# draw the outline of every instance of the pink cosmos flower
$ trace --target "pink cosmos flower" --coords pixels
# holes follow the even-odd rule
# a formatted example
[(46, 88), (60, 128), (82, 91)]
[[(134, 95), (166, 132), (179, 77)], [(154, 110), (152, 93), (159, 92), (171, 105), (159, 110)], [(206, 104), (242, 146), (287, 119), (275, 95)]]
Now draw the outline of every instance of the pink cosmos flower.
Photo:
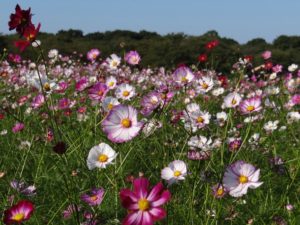
[(44, 95), (40, 94), (38, 94), (38, 95), (34, 97), (32, 102), (31, 105), (33, 109), (34, 107), (34, 109), (38, 108), (44, 104), (45, 100)]
[(71, 205), (67, 205), (69, 206), (64, 210), (62, 214), (63, 214), (63, 218), (65, 219), (69, 219), (72, 215), (74, 213), (77, 211), (80, 211), (81, 209), (81, 207), (79, 206), (74, 205), (76, 204), (69, 204)]
[(91, 195), (86, 194), (82, 194), (81, 196), (81, 200), (82, 200), (91, 206), (96, 206), (101, 204), (104, 196), (104, 189), (102, 188), (98, 188), (100, 189), (94, 189), (91, 191)]
[(230, 195), (234, 197), (241, 197), (241, 196), (246, 194), (248, 190), (248, 188), (254, 189), (262, 185), (263, 182), (259, 182), (258, 180), (259, 180), (260, 169), (256, 169), (253, 165), (240, 160), (236, 162), (227, 167), (223, 179), (223, 183), (224, 187), (228, 190)]
[(137, 110), (131, 106), (122, 105), (118, 105), (109, 111), (109, 113), (102, 123), (102, 127), (104, 132), (108, 135), (108, 139), (112, 141), (113, 142), (119, 143), (126, 142), (137, 136), (143, 125), (143, 123), (137, 121)]
[(12, 132), (16, 133), (22, 131), (24, 129), (25, 125), (22, 123), (16, 123), (12, 129)]
[(13, 224), (17, 223), (19, 224), (27, 220), (29, 220), (31, 215), (34, 210), (34, 206), (33, 203), (27, 200), (21, 200), (15, 205), (8, 209), (4, 212), (4, 220), (3, 220), (5, 224)]
[(179, 85), (185, 85), (193, 81), (195, 76), (191, 70), (187, 67), (183, 66), (185, 67), (181, 67), (177, 68), (173, 74), (173, 78), (175, 82)]
[(264, 52), (263, 51), (262, 55), (261, 55), (264, 60), (266, 60), (270, 58), (271, 58), (272, 54), (270, 50), (269, 52), (268, 50)]
[(124, 59), (127, 63), (131, 65), (135, 65), (139, 64), (139, 63), (141, 59), (141, 58), (138, 52), (136, 51), (131, 51), (129, 52), (125, 55)]
[(133, 181), (133, 190), (127, 189), (122, 189), (120, 192), (121, 203), (123, 207), (127, 209), (129, 213), (124, 219), (122, 223), (124, 225), (153, 225), (155, 221), (161, 220), (166, 216), (166, 212), (161, 206), (168, 202), (172, 196), (168, 190), (164, 190), (164, 188), (161, 182), (154, 186), (152, 190), (149, 190), (149, 182), (147, 178), (143, 178), (138, 178)]
[(97, 49), (91, 49), (87, 54), (87, 58), (89, 61), (94, 62), (100, 54), (101, 52)]
[(106, 85), (100, 82), (96, 83), (89, 91), (89, 98), (93, 100), (99, 100), (101, 101), (105, 96), (109, 89), (108, 88)]
[(76, 91), (83, 91), (88, 85), (88, 79), (86, 77), (82, 77), (79, 81), (76, 82), (75, 87)]
[(69, 108), (71, 103), (69, 99), (67, 98), (63, 98), (59, 100), (58, 104), (58, 108), (61, 109), (65, 109)]
[(261, 104), (261, 97), (257, 97), (257, 96), (245, 100), (240, 103), (239, 106), (240, 110), (242, 114), (249, 114), (251, 113), (260, 111), (262, 109)]
[(224, 197), (225, 194), (226, 196), (227, 191), (222, 184), (219, 183), (215, 185), (212, 188), (212, 193), (215, 198), (220, 198)]

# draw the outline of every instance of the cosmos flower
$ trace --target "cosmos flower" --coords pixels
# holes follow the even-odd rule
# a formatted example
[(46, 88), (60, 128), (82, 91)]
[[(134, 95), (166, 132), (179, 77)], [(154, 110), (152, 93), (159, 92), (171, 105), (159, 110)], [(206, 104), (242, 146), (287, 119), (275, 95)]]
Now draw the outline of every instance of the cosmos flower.
[(4, 212), (4, 223), (8, 225), (9, 224), (13, 224), (18, 223), (18, 224), (22, 223), (27, 220), (29, 220), (34, 210), (34, 206), (33, 203), (27, 200), (21, 200), (15, 205), (8, 209)]
[(262, 185), (263, 182), (259, 182), (259, 179), (260, 169), (256, 169), (253, 165), (250, 164), (240, 160), (228, 166), (225, 172), (223, 179), (223, 183), (224, 187), (228, 190), (230, 195), (234, 197), (240, 197), (246, 194), (248, 190), (248, 188), (254, 189)]
[(87, 160), (87, 165), (89, 169), (90, 170), (91, 170), (97, 167), (100, 168), (104, 168), (108, 167), (106, 166), (113, 163), (111, 162), (116, 158), (117, 154), (108, 144), (104, 143), (100, 143), (100, 144), (90, 149)]
[(143, 123), (137, 121), (137, 110), (131, 106), (121, 105), (117, 105), (111, 110), (110, 111), (108, 115), (102, 123), (102, 127), (104, 132), (108, 135), (108, 139), (112, 141), (113, 142), (119, 143), (126, 142), (137, 136), (143, 125)]
[(202, 135), (198, 136), (193, 136), (189, 139), (188, 143), (188, 147), (189, 146), (193, 148), (198, 148), (205, 151), (213, 149), (212, 148), (212, 139), (210, 138), (206, 138), (205, 136), (201, 136)]
[(108, 96), (107, 98), (106, 96), (102, 102), (102, 108), (103, 108), (105, 112), (109, 112), (114, 107), (120, 104), (120, 101), (119, 103), (118, 99)]
[(104, 192), (105, 193), (103, 188), (100, 188), (96, 189), (96, 188), (91, 190), (91, 195), (86, 194), (86, 193), (81, 195), (81, 200), (85, 202), (91, 206), (96, 206), (101, 204), (104, 196)]
[(170, 185), (179, 181), (180, 180), (184, 180), (187, 174), (187, 168), (186, 163), (180, 160), (175, 160), (168, 165), (168, 167), (165, 167), (161, 172), (161, 178), (167, 181), (169, 185)]
[(15, 133), (22, 131), (25, 127), (26, 126), (22, 123), (16, 123), (12, 129), (12, 132)]
[(222, 184), (217, 184), (213, 186), (212, 189), (213, 196), (216, 198), (220, 198), (224, 197), (227, 192), (227, 191)]
[(126, 54), (124, 58), (124, 59), (127, 63), (131, 65), (135, 65), (139, 64), (139, 63), (141, 60), (141, 58), (138, 52), (136, 51), (131, 51), (127, 53)]
[(45, 100), (44, 96), (43, 94), (39, 94), (33, 98), (31, 105), (33, 109), (39, 108), (40, 107), (44, 104)]
[(107, 78), (106, 79), (105, 83), (106, 85), (110, 90), (115, 88), (117, 84), (117, 79), (113, 76), (111, 76)]
[(239, 108), (242, 114), (249, 114), (251, 113), (260, 111), (262, 109), (261, 104), (261, 97), (256, 96), (242, 101), (239, 105)]
[(269, 52), (268, 50), (264, 52), (263, 51), (262, 55), (261, 55), (264, 60), (266, 60), (270, 58), (271, 58), (272, 54), (270, 50)]
[(70, 106), (71, 105), (71, 101), (67, 98), (63, 98), (59, 100), (58, 104), (58, 108), (61, 109), (68, 109)]
[(149, 182), (147, 178), (140, 178), (134, 179), (133, 184), (133, 190), (127, 189), (122, 189), (120, 192), (121, 203), (123, 207), (127, 209), (129, 213), (122, 222), (122, 225), (153, 225), (155, 221), (161, 220), (166, 217), (166, 212), (161, 206), (165, 204), (170, 200), (171, 196), (170, 192), (168, 190), (164, 190), (162, 183), (159, 183), (152, 188), (152, 190), (149, 189)]
[(191, 70), (187, 67), (184, 66), (177, 68), (173, 74), (173, 79), (177, 84), (182, 86), (187, 84), (193, 81), (193, 80), (195, 76)]
[(109, 59), (108, 57), (106, 60), (106, 62), (107, 62), (110, 69), (113, 70), (117, 69), (121, 62), (121, 58), (119, 57), (115, 54), (111, 54)]
[(100, 101), (104, 98), (108, 91), (109, 90), (106, 85), (100, 82), (99, 82), (97, 83), (93, 86), (93, 87), (89, 89), (89, 98), (92, 100), (96, 100)]
[(135, 88), (132, 86), (128, 84), (124, 83), (118, 86), (117, 87), (116, 92), (115, 90), (115, 94), (118, 99), (129, 100), (134, 96), (135, 96)]
[(40, 22), (36, 28), (35, 25), (31, 24), (24, 28), (24, 33), (23, 31), (22, 36), (26, 39), (19, 40), (14, 43), (15, 47), (19, 48), (21, 52), (25, 50), (29, 45), (35, 41), (40, 29), (41, 25)]
[(26, 185), (25, 182), (21, 181), (13, 180), (10, 182), (10, 186), (17, 191), (26, 196), (32, 196), (36, 195), (36, 187), (33, 185)]
[(160, 93), (157, 92), (157, 91), (153, 91), (149, 93), (142, 98), (141, 103), (142, 108), (141, 113), (142, 114), (145, 116), (149, 116), (161, 103), (162, 102)]
[(87, 89), (88, 84), (88, 81), (87, 77), (82, 77), (76, 82), (75, 87), (76, 91), (83, 91), (86, 87)]
[(201, 77), (198, 81), (198, 82), (196, 86), (196, 91), (199, 93), (206, 93), (212, 89), (214, 85), (213, 79), (211, 77), (207, 76), (205, 76)]
[(94, 62), (100, 54), (101, 52), (97, 49), (90, 49), (92, 50), (88, 51), (87, 55), (87, 59), (92, 62)]
[(21, 35), (23, 34), (25, 29), (32, 24), (31, 20), (32, 16), (31, 12), (31, 8), (30, 8), (26, 10), (21, 9), (21, 7), (17, 4), (15, 8), (15, 14), (11, 14), (10, 17), (10, 21), (8, 22), (9, 28), (10, 31), (16, 29), (17, 32)]
[(234, 92), (235, 93), (231, 93), (227, 95), (224, 99), (224, 107), (227, 108), (233, 108), (239, 105), (242, 99), (240, 95), (239, 94)]

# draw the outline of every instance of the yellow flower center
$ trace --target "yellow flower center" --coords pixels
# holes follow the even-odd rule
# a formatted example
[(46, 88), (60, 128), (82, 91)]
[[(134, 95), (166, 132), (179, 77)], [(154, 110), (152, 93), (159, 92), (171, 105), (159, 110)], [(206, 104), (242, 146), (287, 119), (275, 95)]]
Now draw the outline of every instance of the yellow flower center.
[(127, 118), (123, 119), (122, 119), (121, 123), (124, 128), (128, 128), (131, 127), (131, 120)]
[(50, 89), (50, 84), (49, 83), (45, 83), (44, 86), (44, 88), (46, 91), (50, 91), (51, 87)]
[(251, 106), (247, 106), (247, 111), (251, 111), (250, 112), (254, 110), (256, 108), (254, 106), (250, 105)]
[(103, 91), (99, 90), (101, 91), (98, 91), (98, 95), (101, 96), (103, 95)]
[(232, 103), (231, 101), (232, 105), (234, 105), (238, 102), (234, 99), (232, 99)]
[(183, 82), (187, 82), (187, 78), (186, 77), (182, 77), (181, 80)]
[(147, 211), (150, 207), (150, 203), (147, 199), (143, 198), (138, 201), (138, 206), (139, 210), (143, 211)]
[(97, 58), (97, 54), (95, 52), (93, 55), (92, 53), (92, 58), (95, 59)]
[(204, 120), (200, 115), (197, 119), (198, 124), (199, 123), (203, 123), (204, 121)]
[(96, 195), (92, 196), (90, 198), (91, 201), (97, 201), (98, 200), (98, 196)]
[(104, 154), (100, 154), (98, 158), (98, 161), (102, 163), (107, 162), (108, 158), (108, 156)]
[(24, 213), (18, 213), (14, 215), (12, 219), (15, 221), (19, 222), (23, 220), (25, 216)]
[(119, 64), (118, 63), (117, 61), (113, 61), (112, 64), (113, 67), (115, 67)]
[(219, 196), (220, 196), (224, 194), (224, 190), (221, 186), (220, 189), (219, 187), (216, 193), (218, 197)]
[(123, 96), (125, 97), (129, 96), (130, 92), (128, 91), (123, 91)]
[(174, 174), (175, 177), (179, 177), (181, 174), (181, 172), (179, 171), (175, 171)]
[(208, 87), (208, 85), (204, 82), (205, 83), (201, 83), (203, 84), (201, 85), (203, 89), (207, 89)]
[(239, 178), (239, 182), (243, 184), (248, 182), (248, 177), (247, 177), (243, 175), (242, 174)]
[(108, 83), (108, 86), (111, 87), (114, 85), (114, 82), (112, 81)]
[(114, 105), (111, 103), (109, 103), (107, 107), (108, 107), (109, 111), (110, 110), (112, 109)]

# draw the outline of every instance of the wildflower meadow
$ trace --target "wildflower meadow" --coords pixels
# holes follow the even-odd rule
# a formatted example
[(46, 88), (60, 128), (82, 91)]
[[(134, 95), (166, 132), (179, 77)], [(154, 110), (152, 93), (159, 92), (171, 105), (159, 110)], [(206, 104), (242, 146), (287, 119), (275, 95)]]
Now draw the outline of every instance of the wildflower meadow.
[[(104, 224), (143, 225), (162, 224), (174, 225), (229, 224), (235, 225), (250, 224), (267, 225), (300, 224), (300, 68), (295, 64), (285, 67), (273, 60), (271, 51), (262, 51), (261, 56), (265, 63), (261, 65), (255, 65), (251, 56), (238, 57), (230, 72), (226, 74), (219, 70), (214, 52), (221, 42), (215, 38), (205, 45), (205, 51), (201, 52), (193, 65), (174, 65), (173, 69), (162, 67), (157, 68), (143, 67), (139, 63), (144, 59), (137, 49), (124, 48), (124, 52), (115, 52), (104, 56), (96, 46), (85, 54), (62, 55), (56, 48), (47, 52), (42, 49), (47, 43), (39, 42), (40, 23), (32, 23), (33, 13), (38, 20), (39, 13), (17, 6), (8, 19), (8, 29), (17, 31), (19, 37), (14, 43), (21, 53), (15, 54), (1, 49), (0, 62), (0, 144), (1, 148), (0, 167), (0, 206), (1, 224), (49, 224), (91, 225)], [(35, 50), (37, 58), (30, 60), (22, 59), (22, 55), (29, 47)]]

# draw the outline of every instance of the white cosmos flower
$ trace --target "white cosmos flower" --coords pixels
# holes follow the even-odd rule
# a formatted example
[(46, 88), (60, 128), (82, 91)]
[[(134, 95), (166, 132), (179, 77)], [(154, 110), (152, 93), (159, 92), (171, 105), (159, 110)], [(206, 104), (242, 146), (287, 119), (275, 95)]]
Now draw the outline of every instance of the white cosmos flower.
[(278, 125), (279, 121), (277, 120), (275, 121), (268, 121), (265, 125), (264, 123), (264, 128), (266, 131), (267, 132), (271, 132), (275, 131), (278, 127)]
[(227, 95), (224, 99), (224, 106), (227, 108), (233, 108), (237, 106), (238, 106), (242, 99), (240, 95), (237, 93), (231, 93)]
[(294, 64), (291, 64), (288, 68), (289, 73), (290, 72), (293, 72), (298, 69), (298, 65)]
[(122, 83), (124, 84), (119, 85), (116, 90), (115, 93), (115, 94), (118, 99), (129, 100), (134, 96), (135, 96), (135, 88), (132, 86), (128, 84)]
[(212, 78), (208, 76), (203, 76), (205, 77), (201, 77), (198, 81), (198, 85), (196, 87), (196, 91), (199, 93), (206, 93), (212, 89), (214, 85), (213, 79)]
[(161, 171), (161, 178), (167, 181), (169, 185), (179, 181), (180, 180), (184, 180), (186, 175), (187, 175), (187, 168), (186, 163), (180, 160), (176, 160), (172, 162), (166, 167)]
[(223, 183), (224, 187), (228, 190), (230, 195), (234, 197), (240, 197), (246, 194), (248, 190), (248, 188), (254, 189), (262, 185), (264, 183), (259, 181), (260, 169), (256, 169), (253, 165), (250, 164), (240, 160), (228, 166), (225, 172), (223, 179)]
[(106, 82), (106, 86), (110, 89), (114, 89), (115, 88), (117, 84), (117, 79), (113, 76), (111, 76), (107, 78), (105, 84)]
[(109, 145), (104, 143), (100, 143), (99, 145), (93, 147), (89, 152), (87, 160), (87, 165), (90, 171), (91, 170), (95, 168), (106, 168), (107, 165), (112, 164), (112, 161), (116, 158), (117, 154)]
[(105, 112), (109, 112), (113, 107), (119, 105), (120, 103), (117, 99), (109, 96), (107, 97), (105, 97), (102, 103), (102, 106)]
[(291, 124), (300, 120), (300, 113), (295, 111), (291, 112), (289, 112), (286, 117), (287, 119), (287, 123), (290, 124)]
[(114, 70), (117, 69), (117, 68), (120, 64), (121, 60), (122, 59), (115, 54), (111, 54), (109, 59), (108, 57), (106, 60), (108, 64), (110, 69)]

